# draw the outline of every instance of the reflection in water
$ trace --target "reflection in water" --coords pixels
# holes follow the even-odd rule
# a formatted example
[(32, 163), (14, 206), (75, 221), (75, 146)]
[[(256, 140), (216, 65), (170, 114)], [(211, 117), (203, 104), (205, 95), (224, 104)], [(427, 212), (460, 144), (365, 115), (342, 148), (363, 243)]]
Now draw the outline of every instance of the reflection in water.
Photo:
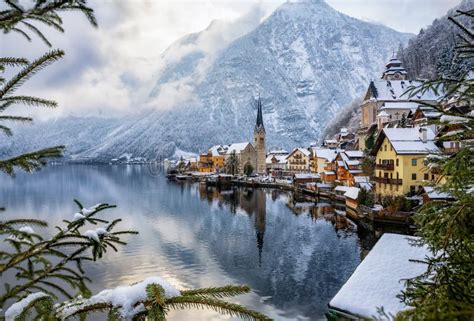
[[(21, 174), (15, 179), (0, 177), (0, 204), (7, 207), (6, 216), (19, 215), (47, 219), (53, 226), (76, 211), (72, 199), (77, 198), (86, 204), (105, 202), (117, 204), (118, 208), (103, 215), (124, 218), (123, 227), (141, 231), (138, 237), (129, 237), (129, 244), (117, 253), (108, 253), (104, 260), (87, 266), (88, 273), (93, 276), (92, 290), (96, 292), (100, 289), (138, 281), (150, 275), (161, 275), (179, 287), (187, 288), (192, 287), (215, 286), (231, 283), (250, 285), (255, 292), (237, 298), (238, 302), (268, 314), (278, 320), (318, 320), (323, 318), (329, 301), (347, 279), (360, 261), (361, 249), (358, 235), (351, 224), (342, 215), (336, 215), (330, 204), (295, 203), (287, 193), (274, 190), (237, 188), (221, 192), (196, 183), (179, 183), (167, 182), (164, 177), (148, 176), (146, 168), (139, 166), (76, 166), (54, 166), (32, 175)], [(169, 320), (223, 320), (222, 316), (206, 311), (199, 310), (190, 312), (172, 312)]]

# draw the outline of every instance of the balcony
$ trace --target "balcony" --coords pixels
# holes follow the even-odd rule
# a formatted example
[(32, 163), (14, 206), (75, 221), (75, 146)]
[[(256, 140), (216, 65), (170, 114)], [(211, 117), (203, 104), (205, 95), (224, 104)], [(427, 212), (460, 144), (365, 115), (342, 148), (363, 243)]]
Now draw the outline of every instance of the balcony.
[(376, 164), (375, 167), (377, 169), (388, 170), (392, 170), (390, 171), (394, 170), (394, 163), (383, 163), (381, 164)]
[(389, 184), (398, 185), (402, 185), (402, 179), (396, 179), (384, 177), (372, 177), (372, 181), (380, 183)]

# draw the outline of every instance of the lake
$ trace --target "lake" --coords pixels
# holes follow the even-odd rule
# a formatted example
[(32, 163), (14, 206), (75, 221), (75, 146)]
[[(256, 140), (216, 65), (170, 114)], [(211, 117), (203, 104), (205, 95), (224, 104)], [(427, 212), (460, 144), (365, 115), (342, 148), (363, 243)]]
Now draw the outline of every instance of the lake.
[[(0, 205), (8, 208), (3, 217), (33, 217), (48, 221), (50, 225), (60, 224), (62, 219), (71, 219), (77, 208), (72, 199), (79, 199), (86, 207), (101, 202), (116, 204), (118, 208), (102, 212), (105, 218), (123, 218), (120, 228), (138, 230), (140, 235), (126, 237), (128, 244), (117, 252), (108, 252), (105, 258), (96, 263), (86, 265), (86, 270), (93, 281), (90, 286), (94, 293), (106, 288), (129, 284), (154, 275), (161, 276), (180, 288), (219, 286), (227, 284), (247, 284), (253, 289), (252, 293), (231, 299), (248, 307), (265, 313), (276, 320), (322, 320), (327, 309), (327, 304), (359, 264), (364, 247), (355, 228), (341, 216), (335, 216), (332, 207), (325, 203), (294, 203), (289, 193), (275, 190), (259, 189), (244, 192), (240, 189), (222, 192), (207, 189), (198, 183), (167, 182), (165, 176), (145, 165), (112, 166), (104, 165), (53, 165), (31, 175), (19, 172), (15, 178), (0, 176)], [(171, 311), (168, 320), (225, 320), (224, 316), (205, 310)]]

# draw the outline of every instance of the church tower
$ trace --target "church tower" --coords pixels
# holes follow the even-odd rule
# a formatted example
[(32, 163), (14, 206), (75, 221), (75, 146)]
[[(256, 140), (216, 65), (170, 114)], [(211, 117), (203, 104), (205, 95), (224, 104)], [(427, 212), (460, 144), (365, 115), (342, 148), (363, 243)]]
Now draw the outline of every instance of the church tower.
[(257, 102), (257, 117), (256, 124), (254, 130), (254, 146), (256, 150), (257, 159), (256, 160), (256, 167), (255, 171), (259, 174), (266, 174), (266, 134), (263, 122), (262, 110), (262, 106), (260, 96)]
[(402, 62), (398, 59), (396, 58), (395, 53), (386, 65), (386, 68), (382, 76), (382, 79), (387, 80), (406, 80), (407, 78), (407, 72), (405, 68), (403, 67)]

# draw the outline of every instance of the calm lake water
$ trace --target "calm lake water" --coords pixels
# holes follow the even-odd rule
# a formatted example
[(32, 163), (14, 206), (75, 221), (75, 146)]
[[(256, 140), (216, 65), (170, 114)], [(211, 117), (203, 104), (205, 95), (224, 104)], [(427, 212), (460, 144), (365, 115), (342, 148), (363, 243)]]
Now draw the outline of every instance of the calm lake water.
[[(237, 297), (234, 301), (267, 314), (277, 320), (322, 320), (327, 309), (327, 304), (352, 273), (361, 260), (362, 245), (355, 228), (347, 228), (347, 222), (335, 219), (332, 208), (327, 204), (294, 204), (289, 193), (260, 189), (247, 193), (242, 190), (220, 193), (214, 190), (208, 190), (197, 183), (168, 182), (163, 175), (151, 175), (148, 166), (115, 166), (57, 165), (33, 174), (18, 173), (15, 179), (0, 175), (0, 205), (8, 208), (3, 217), (31, 217), (47, 220), (51, 225), (60, 224), (62, 219), (71, 219), (77, 208), (72, 199), (77, 198), (87, 207), (100, 202), (116, 204), (118, 208), (102, 212), (106, 218), (123, 218), (122, 228), (137, 230), (141, 234), (127, 237), (128, 245), (115, 252), (109, 252), (103, 260), (85, 267), (93, 282), (90, 286), (93, 291), (132, 283), (154, 275), (162, 276), (180, 288), (215, 286), (230, 284), (247, 284), (253, 289), (252, 293)], [(228, 320), (219, 314), (202, 310), (170, 312), (169, 320)]]

